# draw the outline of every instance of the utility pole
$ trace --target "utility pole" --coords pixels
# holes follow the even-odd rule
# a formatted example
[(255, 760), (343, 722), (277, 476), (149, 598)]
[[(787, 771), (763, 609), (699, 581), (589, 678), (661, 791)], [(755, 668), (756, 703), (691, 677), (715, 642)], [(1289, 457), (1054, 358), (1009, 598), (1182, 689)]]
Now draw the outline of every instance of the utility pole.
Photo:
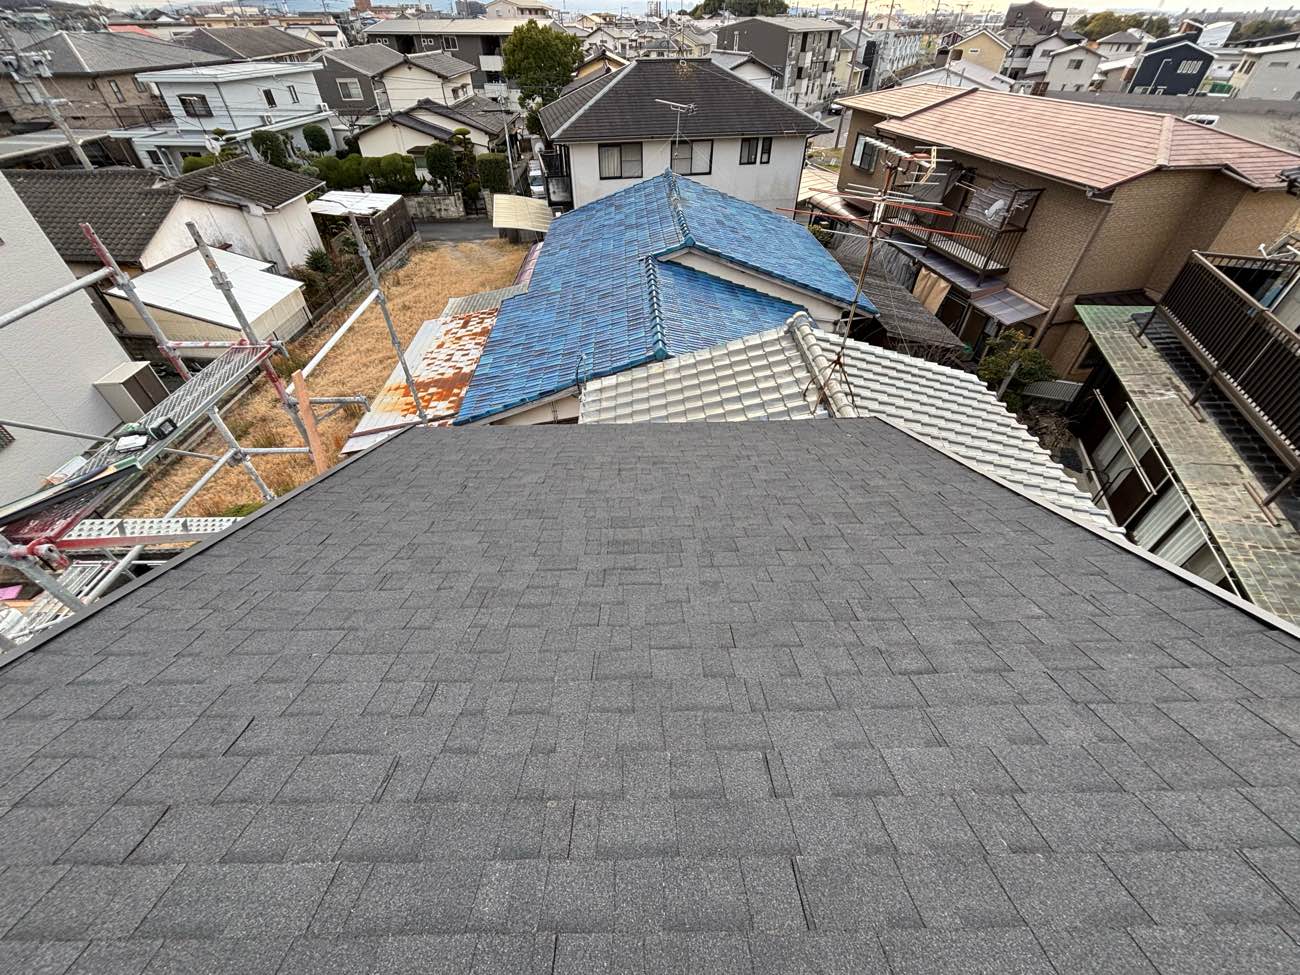
[(61, 132), (74, 155), (85, 170), (94, 169), (91, 162), (64, 119), (58, 106), (67, 100), (50, 97), (40, 78), (52, 76), (41, 54), (21, 52), (17, 43), (14, 39), (4, 18), (0, 18), (0, 38), (13, 53), (3, 55), (4, 66), (16, 84), (27, 86), (29, 91), (34, 90), (50, 118)]

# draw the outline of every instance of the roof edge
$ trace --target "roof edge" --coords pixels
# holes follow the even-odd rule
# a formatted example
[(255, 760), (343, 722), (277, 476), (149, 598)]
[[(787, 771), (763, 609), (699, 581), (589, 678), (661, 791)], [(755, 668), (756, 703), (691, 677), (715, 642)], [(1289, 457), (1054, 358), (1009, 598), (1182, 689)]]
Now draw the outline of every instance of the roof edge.
[[(640, 62), (639, 59), (635, 59), (630, 63), (604, 77), (611, 78), (597, 94), (593, 96), (572, 115), (553, 133), (547, 133), (550, 139), (555, 140), (577, 119), (581, 117), (584, 113), (637, 67)], [(573, 95), (582, 90), (583, 85), (569, 93)]]

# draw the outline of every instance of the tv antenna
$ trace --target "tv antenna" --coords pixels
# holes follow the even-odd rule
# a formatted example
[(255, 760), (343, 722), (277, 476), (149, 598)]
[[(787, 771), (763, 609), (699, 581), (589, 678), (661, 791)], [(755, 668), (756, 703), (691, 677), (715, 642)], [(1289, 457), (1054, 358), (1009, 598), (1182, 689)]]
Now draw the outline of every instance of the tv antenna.
[(683, 116), (691, 116), (696, 114), (697, 108), (694, 103), (678, 103), (663, 99), (655, 98), (655, 102), (669, 107), (676, 115), (675, 132), (672, 141), (672, 150), (674, 154), (676, 145), (681, 137), (681, 124)]

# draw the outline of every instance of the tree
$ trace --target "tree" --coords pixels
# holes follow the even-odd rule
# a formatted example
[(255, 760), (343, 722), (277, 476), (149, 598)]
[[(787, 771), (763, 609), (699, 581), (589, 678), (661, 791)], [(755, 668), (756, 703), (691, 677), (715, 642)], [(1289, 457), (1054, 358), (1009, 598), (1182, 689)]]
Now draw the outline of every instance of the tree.
[(510, 172), (508, 158), (502, 153), (486, 153), (477, 157), (476, 161), (482, 187), (494, 193), (508, 193), (510, 189)]
[(1008, 387), (1005, 401), (1011, 409), (1018, 411), (1023, 403), (1019, 392), (1027, 385), (1034, 382), (1056, 379), (1057, 375), (1049, 360), (1039, 350), (1030, 348), (1028, 335), (1017, 329), (1006, 329), (990, 344), (985, 356), (978, 366), (977, 374), (980, 380), (996, 390), (1015, 368), (1014, 375)]
[(264, 161), (283, 169), (294, 169), (284, 139), (279, 134), (262, 130), (256, 130), (250, 135), (250, 140), (255, 150)]
[(1074, 29), (1094, 41), (1114, 33), (1134, 29), (1140, 29), (1158, 38), (1168, 35), (1172, 29), (1168, 18), (1161, 16), (1151, 16), (1140, 14), (1117, 14), (1111, 10), (1082, 16), (1073, 25)]
[(434, 183), (436, 187), (449, 194), (456, 184), (459, 171), (456, 155), (451, 146), (442, 142), (434, 142), (427, 147), (425, 154), (426, 169), (429, 177)]
[(322, 154), (329, 152), (331, 148), (331, 143), (328, 135), (323, 127), (311, 123), (303, 128), (302, 135), (307, 146), (313, 153)]
[(784, 0), (703, 0), (690, 11), (690, 16), (694, 18), (711, 17), (726, 11), (736, 17), (771, 16), (780, 16), (787, 13), (788, 7)]
[(1260, 38), (1287, 32), (1291, 27), (1291, 23), (1281, 19), (1265, 19), (1261, 18), (1243, 22), (1237, 22), (1229, 37), (1229, 43)]
[(421, 180), (416, 175), (413, 157), (400, 153), (393, 153), (380, 157), (371, 157), (364, 160), (363, 166), (367, 180), (376, 192), (400, 194), (409, 194), (419, 192)]
[(365, 181), (365, 173), (363, 156), (353, 154), (340, 159), (333, 156), (323, 156), (315, 161), (315, 167), (320, 178), (324, 180), (330, 190), (344, 190), (360, 187)]
[(528, 125), (531, 132), (541, 132), (536, 113), (537, 109), (555, 100), (583, 60), (582, 41), (576, 36), (530, 21), (515, 28), (502, 46), (503, 62), (502, 74), (519, 87), (521, 104), (529, 105)]
[(213, 165), (217, 162), (217, 158), (213, 155), (206, 155), (183, 158), (181, 169), (183, 175), (203, 168), (207, 168)]
[(454, 130), (449, 143), (456, 160), (457, 172), (457, 181), (461, 187), (465, 187), (471, 183), (478, 184), (478, 175), (473, 143), (470, 138), (470, 132), (468, 128), (461, 127)]

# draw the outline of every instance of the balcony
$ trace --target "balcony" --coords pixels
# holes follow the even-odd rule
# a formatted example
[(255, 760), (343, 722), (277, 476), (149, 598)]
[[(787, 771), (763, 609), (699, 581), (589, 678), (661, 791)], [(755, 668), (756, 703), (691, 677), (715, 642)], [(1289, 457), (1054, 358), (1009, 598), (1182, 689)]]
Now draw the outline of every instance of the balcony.
[(1157, 305), (1158, 311), (1208, 376), (1189, 401), (1193, 406), (1212, 385), (1217, 385), (1292, 471), (1266, 502), (1293, 483), (1300, 471), (1300, 336), (1277, 316), (1291, 317), (1293, 286), (1300, 277), (1300, 261), (1268, 257), (1245, 257), (1194, 252)]
[(949, 185), (942, 178), (924, 186), (918, 186), (913, 195), (923, 202), (931, 202), (936, 212), (901, 210), (895, 216), (895, 229), (979, 273), (981, 282), (986, 275), (1005, 273), (1008, 269), (1042, 190), (1021, 188), (1004, 183), (977, 183), (971, 177)]

